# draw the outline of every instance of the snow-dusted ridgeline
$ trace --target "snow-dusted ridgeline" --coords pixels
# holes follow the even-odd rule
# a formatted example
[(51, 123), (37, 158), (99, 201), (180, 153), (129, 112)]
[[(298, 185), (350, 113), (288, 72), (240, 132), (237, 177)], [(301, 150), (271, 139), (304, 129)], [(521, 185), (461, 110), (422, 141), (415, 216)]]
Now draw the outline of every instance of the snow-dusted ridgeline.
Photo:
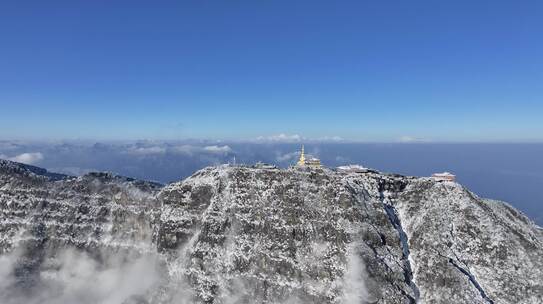
[[(223, 166), (206, 168), (183, 181), (163, 186), (96, 172), (79, 178), (59, 176), (0, 160), (0, 249), (6, 258), (18, 253), (18, 259), (0, 259), (0, 274), (10, 278), (10, 285), (0, 284), (0, 300), (22, 299), (16, 290), (43, 292), (42, 283), (59, 269), (54, 262), (68, 250), (83, 252), (100, 266), (93, 276), (100, 277), (114, 270), (120, 272), (118, 278), (132, 277), (142, 269), (154, 273), (148, 283), (137, 289), (123, 288), (114, 295), (126, 303), (543, 303), (543, 233), (526, 217), (507, 204), (481, 199), (456, 183), (372, 172), (338, 172), (330, 170), (273, 169)], [(153, 255), (153, 272), (148, 268), (129, 268), (109, 261), (118, 256), (135, 265), (140, 265), (142, 256)], [(74, 286), (57, 284), (58, 299), (69, 299)], [(2, 270), (2, 261), (11, 261), (15, 265), (7, 271)], [(108, 292), (100, 301), (111, 300)]]

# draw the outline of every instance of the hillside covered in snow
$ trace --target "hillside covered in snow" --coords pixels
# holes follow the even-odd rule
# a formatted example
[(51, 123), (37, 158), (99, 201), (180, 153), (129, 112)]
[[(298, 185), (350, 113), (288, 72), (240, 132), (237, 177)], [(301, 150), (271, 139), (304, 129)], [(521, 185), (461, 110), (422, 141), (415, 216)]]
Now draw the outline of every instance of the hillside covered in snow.
[(458, 183), (372, 172), (342, 172), (326, 169), (285, 169), (232, 166), (208, 167), (181, 181), (165, 185), (136, 180), (107, 173), (92, 173), (79, 177), (64, 176), (12, 162), (0, 160), (0, 303), (27, 303), (268, 303), (543, 303), (543, 232), (525, 216), (507, 204), (480, 198)]

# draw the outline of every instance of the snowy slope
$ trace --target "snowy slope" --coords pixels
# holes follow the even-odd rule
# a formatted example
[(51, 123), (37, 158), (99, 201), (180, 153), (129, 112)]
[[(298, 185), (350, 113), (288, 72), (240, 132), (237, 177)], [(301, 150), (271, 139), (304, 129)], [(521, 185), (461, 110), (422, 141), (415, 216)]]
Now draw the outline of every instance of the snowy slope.
[(371, 172), (351, 173), (327, 170), (273, 169), (221, 166), (202, 169), (185, 180), (164, 186), (125, 178), (105, 173), (95, 173), (76, 178), (53, 176), (9, 162), (0, 161), (0, 303), (74, 303), (85, 303), (543, 303), (543, 235), (530, 220), (505, 203), (481, 199), (455, 183)]

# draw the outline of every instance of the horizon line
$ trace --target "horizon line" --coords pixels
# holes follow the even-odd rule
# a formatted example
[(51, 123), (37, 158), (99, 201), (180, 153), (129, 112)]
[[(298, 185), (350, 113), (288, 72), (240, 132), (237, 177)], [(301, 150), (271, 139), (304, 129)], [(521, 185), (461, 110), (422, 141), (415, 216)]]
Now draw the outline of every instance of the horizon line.
[(207, 144), (211, 143), (220, 144), (220, 143), (227, 144), (312, 144), (543, 144), (543, 140), (385, 140), (381, 141), (375, 140), (332, 139), (304, 138), (294, 140), (284, 139), (286, 140), (276, 139), (230, 139), (208, 138), (199, 138), (157, 139), (145, 138), (133, 139), (81, 138), (35, 139), (4, 139), (0, 138), (0, 142), (31, 143), (41, 143), (45, 144), (62, 143), (86, 143), (91, 144), (104, 143), (111, 144), (156, 142), (154, 143), (194, 143)]

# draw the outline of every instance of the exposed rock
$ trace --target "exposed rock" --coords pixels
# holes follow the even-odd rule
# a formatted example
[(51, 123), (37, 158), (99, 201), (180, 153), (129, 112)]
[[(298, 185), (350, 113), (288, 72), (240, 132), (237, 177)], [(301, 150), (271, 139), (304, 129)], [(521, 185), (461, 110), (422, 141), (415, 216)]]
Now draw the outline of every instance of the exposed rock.
[[(0, 301), (11, 304), (16, 299), (33, 299), (51, 285), (51, 275), (57, 283), (65, 251), (74, 250), (91, 260), (98, 273), (114, 269), (137, 276), (130, 265), (153, 265), (142, 272), (148, 275), (148, 282), (137, 289), (119, 288), (114, 303), (543, 303), (543, 234), (529, 219), (507, 204), (479, 198), (456, 183), (370, 172), (337, 172), (325, 169), (309, 170), (220, 166), (203, 169), (185, 180), (165, 186), (121, 177), (108, 173), (93, 173), (80, 177), (62, 176), (0, 160), (0, 251), (9, 270), (2, 272), (2, 259), (0, 263), (0, 282)], [(67, 287), (61, 286), (48, 298), (66, 299)], [(95, 301), (107, 302), (95, 295)]]

